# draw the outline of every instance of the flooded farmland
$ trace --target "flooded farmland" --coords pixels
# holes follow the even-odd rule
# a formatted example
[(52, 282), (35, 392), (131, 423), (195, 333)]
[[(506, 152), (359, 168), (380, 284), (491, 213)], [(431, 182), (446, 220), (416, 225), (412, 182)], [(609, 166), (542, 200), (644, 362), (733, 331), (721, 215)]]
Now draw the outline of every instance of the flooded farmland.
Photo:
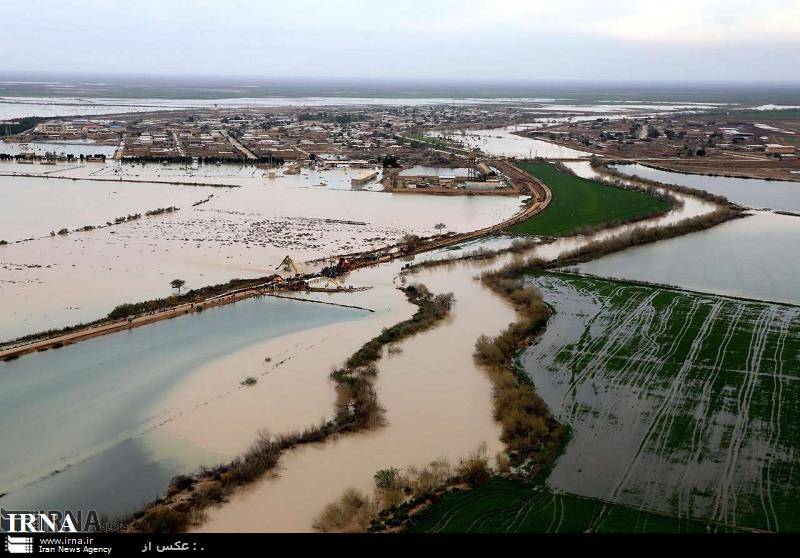
[[(0, 453), (0, 506), (13, 509), (38, 509), (42, 506), (94, 509), (112, 515), (128, 513), (157, 495), (175, 473), (192, 471), (200, 465), (211, 465), (238, 453), (243, 447), (208, 449), (165, 427), (175, 420), (192, 421), (193, 429), (207, 430), (193, 413), (215, 400), (227, 398), (253, 399), (259, 391), (238, 385), (249, 375), (268, 383), (270, 371), (280, 366), (278, 359), (290, 359), (297, 350), (285, 341), (302, 330), (308, 343), (319, 342), (327, 325), (371, 317), (367, 311), (316, 303), (264, 298), (249, 300), (65, 347), (0, 364), (0, 403), (5, 421), (28, 425), (25, 429), (5, 429), (0, 437), (0, 446), (14, 449)], [(202, 374), (214, 374), (214, 389), (200, 397), (189, 398), (183, 385)], [(230, 414), (224, 423), (229, 436), (236, 437), (239, 427)], [(271, 343), (283, 344), (283, 352), (273, 351), (276, 363), (264, 361)], [(183, 401), (169, 397), (176, 390), (184, 394)], [(253, 438), (251, 427), (237, 437)], [(259, 405), (271, 407), (262, 397)]]
[(619, 278), (671, 285), (691, 290), (788, 303), (800, 304), (800, 292), (797, 287), (797, 279), (800, 274), (800, 260), (789, 255), (800, 253), (800, 218), (760, 212), (748, 217), (728, 222), (708, 230), (639, 247), (632, 248), (577, 266), (578, 271), (600, 276)]
[(639, 164), (633, 165), (613, 165), (615, 169), (626, 174), (669, 184), (674, 184), (690, 187), (726, 197), (731, 201), (741, 205), (758, 209), (763, 208), (795, 212), (800, 212), (800, 182), (741, 178), (737, 177), (710, 176), (666, 171)]
[[(178, 109), (137, 115), (24, 123), (0, 153), (106, 154), (108, 162), (22, 158), (0, 162), (0, 195), (0, 341), (101, 318), (118, 305), (158, 298), (166, 305), (178, 302), (172, 295), (234, 279), (273, 276), (260, 299), (222, 296), (218, 307), (185, 303), (186, 315), (158, 309), (128, 321), (129, 329), (75, 343), (54, 339), (5, 353), (0, 366), (0, 403), (4, 421), (23, 427), (1, 434), (0, 504), (5, 508), (83, 508), (123, 517), (163, 495), (131, 529), (215, 532), (301, 532), (324, 529), (314, 520), (351, 488), (372, 495), (381, 472), (393, 468), (408, 476), (435, 460), (447, 461), (460, 476), (458, 495), (473, 498), (461, 460), (479, 448), (485, 449), (490, 503), (499, 504), (502, 512), (489, 518), (482, 501), (465, 523), (450, 507), (430, 529), (556, 532), (799, 530), (792, 509), (799, 496), (797, 371), (800, 367), (800, 302), (794, 286), (799, 218), (764, 211), (697, 233), (622, 251), (571, 269), (527, 276), (554, 311), (540, 338), (484, 339), (528, 327), (509, 301), (542, 315), (526, 334), (543, 325), (544, 305), (509, 273), (490, 289), (480, 276), (534, 256), (546, 261), (611, 237), (723, 213), (715, 202), (683, 193), (658, 217), (618, 226), (620, 203), (594, 204), (592, 184), (571, 200), (567, 189), (530, 187), (528, 197), (394, 195), (380, 183), (394, 173), (486, 180), (499, 156), (560, 160), (578, 176), (619, 183), (581, 151), (543, 141), (549, 137), (578, 146), (655, 146), (664, 111), (711, 109), (715, 105), (637, 102), (585, 104), (577, 99), (465, 101), (462, 107), (413, 100), (381, 110), (384, 99), (342, 99), (340, 108), (319, 96), (303, 107), (287, 108), (300, 99), (98, 99), (94, 109)], [(581, 234), (556, 238), (541, 228), (522, 243), (497, 224), (524, 209), (537, 210), (558, 199), (559, 214), (574, 217)], [(428, 330), (394, 337), (426, 319), (402, 287), (417, 282), (456, 299)], [(760, 183), (708, 183), (735, 196), (763, 195), (775, 210), (793, 206), (789, 193)], [(495, 232), (437, 250), (436, 235), (486, 228)], [(474, 259), (417, 267), (408, 264), (465, 256), (475, 249)], [(499, 355), (488, 371), (482, 347), (492, 344)], [(526, 383), (524, 373), (564, 427), (560, 427)], [(375, 259), (356, 252), (380, 248), (390, 257)], [(267, 440), (292, 440), (272, 454)], [(551, 134), (523, 135), (551, 125)], [(413, 492), (397, 483), (397, 498)], [(451, 140), (419, 142), (420, 135)], [(681, 183), (672, 172), (658, 179)], [(352, 364), (368, 353), (370, 365)]]
[(794, 504), (798, 496), (798, 407), (797, 372), (800, 367), (800, 308), (753, 302), (550, 273), (532, 278), (556, 311), (541, 339), (524, 353), (521, 361), (540, 393), (560, 421), (571, 426), (573, 437), (548, 478), (547, 484), (554, 489), (681, 517), (702, 518), (715, 525), (784, 531), (798, 530)]
[[(225, 182), (239, 187), (223, 188), (117, 181), (103, 182), (0, 176), (0, 189), (9, 201), (0, 211), (13, 225), (3, 231), (14, 239), (38, 237), (34, 240), (0, 246), (0, 302), (6, 311), (0, 315), (0, 339), (7, 340), (31, 333), (90, 321), (104, 316), (118, 304), (170, 295), (169, 281), (177, 277), (186, 280), (188, 289), (239, 279), (270, 275), (287, 253), (299, 262), (393, 244), (405, 234), (432, 235), (438, 223), (444, 223), (448, 231), (465, 231), (483, 228), (515, 214), (521, 199), (502, 197), (460, 197), (450, 198), (402, 195), (345, 188), (350, 176), (341, 169), (316, 173), (341, 187), (310, 187), (311, 179), (300, 175), (266, 179), (256, 167), (237, 167), (225, 171), (213, 166), (201, 169), (207, 182)], [(74, 231), (75, 227), (102, 225), (120, 216), (169, 205), (179, 205), (180, 211), (85, 231)], [(178, 167), (125, 167), (125, 172), (164, 182), (187, 174)], [(78, 179), (114, 172), (114, 166), (89, 165), (69, 172)], [(69, 228), (69, 234), (50, 237), (49, 231)], [(330, 218), (330, 208), (337, 208), (336, 218)], [(42, 220), (35, 218), (42, 207)], [(158, 176), (169, 170), (169, 177)]]

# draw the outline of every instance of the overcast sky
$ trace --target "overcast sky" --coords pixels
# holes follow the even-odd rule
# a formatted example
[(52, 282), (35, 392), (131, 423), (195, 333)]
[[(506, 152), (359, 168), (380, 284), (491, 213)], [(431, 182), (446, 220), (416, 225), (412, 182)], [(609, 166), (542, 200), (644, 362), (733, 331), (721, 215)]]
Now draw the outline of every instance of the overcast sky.
[(23, 71), (274, 77), (337, 77), (559, 80), (800, 81), (800, 0), (487, 0), (264, 0), (30, 0), (4, 3), (0, 48), (0, 71)]

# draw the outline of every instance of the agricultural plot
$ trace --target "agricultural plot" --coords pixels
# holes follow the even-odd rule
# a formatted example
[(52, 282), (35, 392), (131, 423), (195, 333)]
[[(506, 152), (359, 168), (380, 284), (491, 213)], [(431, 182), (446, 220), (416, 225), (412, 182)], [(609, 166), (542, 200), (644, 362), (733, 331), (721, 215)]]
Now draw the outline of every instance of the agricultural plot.
[(550, 490), (606, 501), (592, 525), (596, 529), (634, 530), (635, 525), (608, 521), (617, 513), (615, 505), (672, 516), (675, 521), (698, 520), (715, 530), (739, 528), (789, 532), (800, 532), (800, 516), (796, 509), (800, 491), (800, 308), (556, 273), (531, 277), (556, 310), (543, 337), (522, 356), (523, 366), (558, 419), (572, 428), (573, 437), (546, 481)]
[(508, 232), (516, 234), (531, 235), (562, 236), (584, 229), (589, 229), (608, 223), (622, 222), (640, 219), (666, 211), (670, 206), (668, 202), (640, 192), (616, 188), (560, 171), (552, 164), (540, 162), (520, 163), (519, 167), (544, 182), (552, 192), (552, 200), (545, 211), (509, 228)]
[(708, 527), (704, 522), (655, 514), (617, 505), (606, 505), (598, 500), (553, 492), (542, 487), (532, 487), (513, 481), (496, 478), (476, 490), (448, 494), (413, 527), (414, 532), (434, 532), (457, 533), (473, 532), (496, 533), (579, 533), (588, 531), (601, 532), (635, 532), (639, 533), (672, 532), (706, 532)]

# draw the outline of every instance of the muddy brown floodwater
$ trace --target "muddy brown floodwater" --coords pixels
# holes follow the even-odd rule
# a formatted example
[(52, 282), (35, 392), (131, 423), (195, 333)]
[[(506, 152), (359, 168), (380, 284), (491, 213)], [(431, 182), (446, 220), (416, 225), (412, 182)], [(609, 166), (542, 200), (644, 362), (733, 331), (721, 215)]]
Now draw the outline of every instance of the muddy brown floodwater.
[[(262, 169), (251, 167), (203, 167), (196, 171), (175, 165), (122, 166), (94, 164), (61, 173), (81, 180), (69, 180), (0, 176), (0, 191), (8, 202), (0, 207), (0, 238), (10, 242), (0, 250), (0, 341), (102, 318), (118, 304), (169, 296), (171, 279), (183, 278), (192, 289), (236, 279), (270, 275), (287, 254), (299, 262), (389, 245), (410, 233), (426, 236), (437, 233), (436, 224), (444, 223), (447, 231), (462, 232), (476, 230), (504, 220), (518, 211), (522, 198), (481, 196), (451, 198), (403, 195), (350, 189), (350, 178), (356, 170), (318, 171), (313, 178), (298, 175), (267, 179), (261, 177)], [(129, 213), (173, 205), (181, 206), (181, 211), (84, 232), (49, 237), (50, 230), (102, 224)], [(235, 184), (237, 189), (138, 183), (122, 181), (94, 182), (85, 179), (113, 176), (120, 167), (122, 178), (168, 180), (180, 179)], [(14, 244), (13, 227), (2, 234), (5, 222), (25, 222), (24, 236), (37, 239)], [(328, 186), (308, 186), (324, 176)], [(96, 194), (100, 194), (105, 203), (87, 203)], [(39, 220), (38, 198), (46, 198)]]
[[(500, 301), (472, 277), (478, 268), (467, 263), (451, 268), (434, 268), (415, 275), (411, 280), (426, 284), (434, 293), (453, 292), (457, 301), (451, 317), (434, 329), (399, 343), (402, 353), (385, 356), (379, 363), (380, 371), (376, 385), (380, 402), (386, 410), (387, 426), (288, 452), (282, 459), (278, 475), (263, 480), (237, 494), (228, 505), (209, 511), (209, 519), (199, 531), (309, 531), (315, 514), (351, 486), (367, 491), (372, 486), (375, 470), (391, 466), (420, 465), (440, 457), (447, 457), (452, 463), (485, 442), (491, 455), (500, 448), (500, 428), (492, 419), (491, 385), (487, 376), (477, 369), (472, 356), (475, 341), (480, 334), (497, 332), (514, 319), (513, 310), (504, 302)], [(368, 271), (389, 277), (398, 272), (399, 263)], [(332, 392), (329, 387), (326, 411), (330, 412), (333, 403)]]
[[(469, 262), (425, 269), (408, 277), (409, 281), (425, 283), (435, 293), (454, 292), (457, 306), (445, 323), (401, 343), (402, 354), (386, 355), (378, 364), (380, 370), (376, 384), (380, 402), (386, 410), (387, 425), (374, 430), (346, 436), (321, 444), (303, 447), (284, 454), (276, 473), (235, 494), (228, 504), (208, 510), (207, 521), (196, 530), (205, 532), (290, 531), (310, 531), (314, 518), (325, 505), (336, 499), (350, 486), (370, 492), (375, 471), (388, 467), (420, 466), (443, 456), (454, 462), (485, 443), (490, 456), (502, 448), (499, 425), (493, 420), (491, 384), (485, 372), (476, 365), (472, 356), (475, 342), (480, 335), (496, 335), (516, 318), (508, 304), (483, 286), (476, 277), (483, 271), (505, 265), (514, 257), (505, 255), (491, 262)], [(629, 228), (628, 226), (605, 231), (592, 237), (575, 237), (535, 248), (523, 256), (539, 255), (544, 258), (553, 258), (594, 238), (605, 237)], [(643, 226), (657, 226), (713, 210), (713, 206), (688, 198), (684, 206)], [(366, 284), (377, 278), (385, 285), (400, 269), (400, 263), (351, 273), (351, 281)], [(329, 385), (327, 413), (333, 404), (333, 392)], [(420, 259), (441, 257), (433, 252)]]
[[(491, 385), (485, 373), (475, 365), (472, 355), (475, 341), (481, 334), (495, 335), (515, 318), (513, 309), (477, 281), (476, 276), (487, 269), (504, 265), (512, 256), (503, 256), (493, 262), (470, 262), (423, 270), (408, 279), (425, 283), (433, 292), (454, 292), (457, 303), (452, 315), (444, 324), (401, 343), (402, 353), (384, 357), (379, 363), (380, 371), (376, 385), (381, 404), (386, 408), (387, 425), (377, 429), (298, 449), (284, 455), (277, 473), (236, 494), (228, 504), (208, 510), (208, 520), (197, 530), (208, 532), (239, 531), (309, 531), (315, 517), (326, 504), (334, 500), (349, 486), (370, 491), (375, 471), (390, 466), (419, 466), (442, 456), (454, 461), (485, 443), (490, 455), (501, 448), (499, 427), (492, 418)], [(529, 253), (551, 258), (595, 238), (608, 236), (627, 227), (602, 232), (594, 237), (577, 237), (537, 248)], [(645, 225), (657, 226), (713, 210), (712, 206), (687, 197), (685, 206)], [(399, 271), (400, 263), (394, 263), (350, 274), (353, 282), (367, 283), (378, 278), (385, 285)], [(328, 410), (333, 402), (332, 390), (328, 386)]]

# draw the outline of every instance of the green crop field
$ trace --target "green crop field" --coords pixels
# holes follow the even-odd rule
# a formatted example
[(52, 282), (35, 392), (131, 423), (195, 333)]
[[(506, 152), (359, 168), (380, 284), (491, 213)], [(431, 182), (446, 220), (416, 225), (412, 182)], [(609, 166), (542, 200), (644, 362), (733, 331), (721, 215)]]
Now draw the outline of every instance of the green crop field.
[(529, 277), (555, 311), (543, 335), (520, 356), (520, 363), (557, 419), (571, 428), (570, 440), (541, 486), (523, 488), (498, 482), (471, 493), (452, 494), (429, 511), (418, 524), (421, 530), (552, 531), (715, 531), (760, 530), (800, 533), (800, 377), (800, 307), (739, 299), (563, 273), (543, 273)]
[(552, 192), (552, 201), (545, 211), (508, 229), (510, 233), (528, 235), (562, 236), (584, 228), (594, 227), (607, 223), (639, 219), (662, 212), (669, 208), (669, 203), (640, 192), (616, 188), (560, 171), (552, 164), (540, 162), (520, 163), (520, 168), (543, 181)]
[(533, 278), (556, 313), (543, 337), (523, 355), (523, 365), (557, 418), (572, 428), (573, 437), (546, 482), (557, 489), (681, 517), (690, 517), (737, 527), (778, 531), (800, 531), (800, 516), (795, 509), (800, 497), (800, 308), (564, 274), (545, 274)]
[(727, 115), (729, 117), (733, 117), (737, 119), (761, 121), (768, 120), (772, 121), (800, 119), (800, 110), (766, 110), (762, 111), (753, 111), (733, 112)]
[(521, 483), (496, 477), (476, 490), (448, 494), (416, 523), (412, 530), (416, 532), (432, 532), (455, 533), (475, 532), (494, 533), (579, 533), (588, 531), (599, 532), (635, 532), (639, 533), (676, 532), (705, 532), (710, 529), (721, 531), (730, 530), (707, 525), (703, 522), (660, 515), (612, 504), (606, 505), (602, 501), (565, 494), (555, 493), (542, 487), (531, 487)]

